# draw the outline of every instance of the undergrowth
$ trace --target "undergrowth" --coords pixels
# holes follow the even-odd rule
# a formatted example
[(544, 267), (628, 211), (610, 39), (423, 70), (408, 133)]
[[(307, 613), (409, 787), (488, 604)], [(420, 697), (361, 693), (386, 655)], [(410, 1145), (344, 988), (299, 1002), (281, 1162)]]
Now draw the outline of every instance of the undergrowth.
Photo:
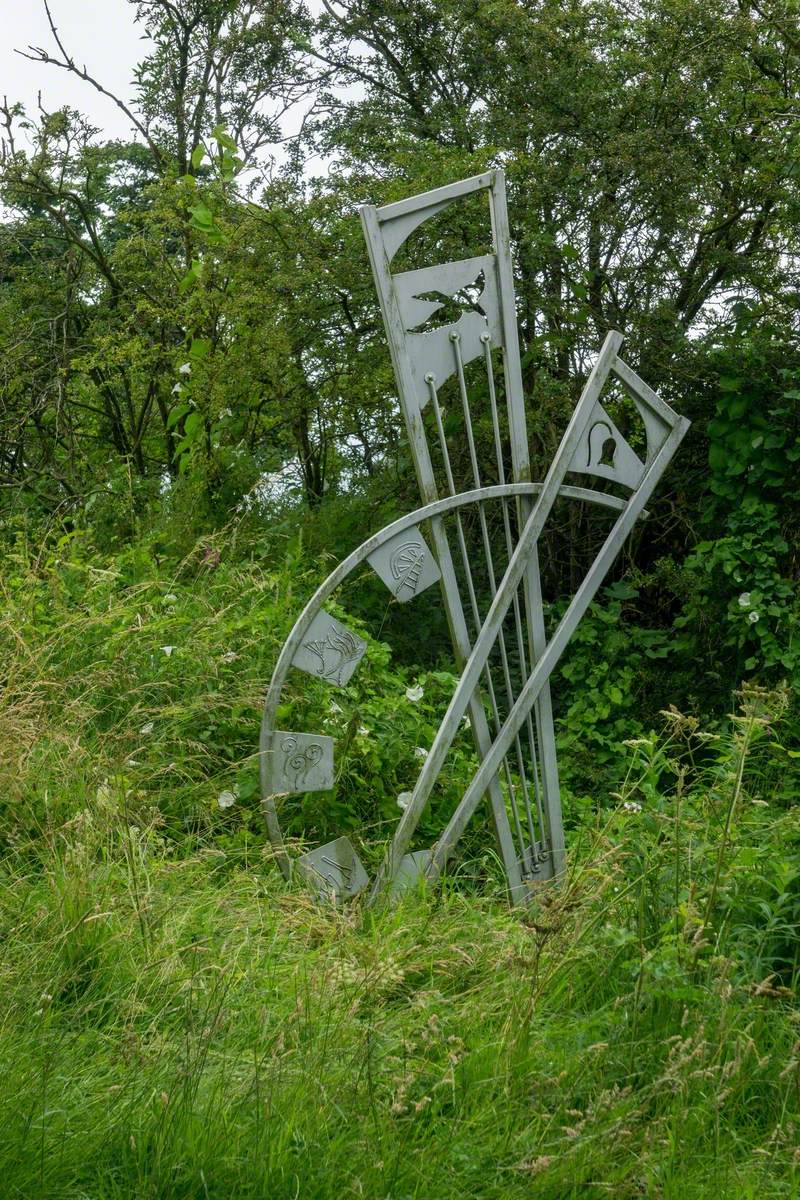
[[(800, 909), (800, 818), (791, 797), (797, 757), (784, 734), (788, 696), (780, 690), (744, 689), (730, 718), (711, 730), (667, 707), (660, 729), (629, 739), (615, 792), (567, 803), (571, 864), (563, 886), (542, 890), (527, 912), (507, 910), (493, 854), (469, 846), (440, 890), (410, 894), (392, 908), (325, 910), (277, 876), (261, 831), (253, 769), (259, 705), (278, 646), (312, 581), (253, 562), (198, 553), (167, 579), (145, 558), (100, 563), (70, 548), (68, 562), (18, 560), (6, 574), (2, 622), (0, 960), (0, 1195), (71, 1200), (364, 1197), (706, 1198), (793, 1197), (800, 1193), (800, 1015), (796, 1002)], [(329, 696), (311, 697), (320, 717), (371, 726), (335, 801), (388, 817), (431, 717), (423, 704), (401, 701), (404, 687), (422, 685), (431, 714), (446, 679), (411, 677), (372, 642), (361, 692), (345, 690), (343, 714), (330, 714)], [(312, 837), (326, 832), (323, 804), (308, 814)], [(229, 788), (236, 803), (220, 808), (220, 790)]]

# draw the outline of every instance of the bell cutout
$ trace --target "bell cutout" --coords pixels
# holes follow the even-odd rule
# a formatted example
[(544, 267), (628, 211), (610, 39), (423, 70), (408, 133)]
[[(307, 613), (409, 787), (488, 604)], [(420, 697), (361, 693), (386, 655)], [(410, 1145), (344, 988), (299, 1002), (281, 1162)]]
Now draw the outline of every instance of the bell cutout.
[(595, 407), (585, 433), (576, 450), (568, 469), (573, 472), (598, 476), (623, 485), (632, 490), (639, 486), (645, 471), (645, 465), (626, 440), (604, 408), (598, 403)]

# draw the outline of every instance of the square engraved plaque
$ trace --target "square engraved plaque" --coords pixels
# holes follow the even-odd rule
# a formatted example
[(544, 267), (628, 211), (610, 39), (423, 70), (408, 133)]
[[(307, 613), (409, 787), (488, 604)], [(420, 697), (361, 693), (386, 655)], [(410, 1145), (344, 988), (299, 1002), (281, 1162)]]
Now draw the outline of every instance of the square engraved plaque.
[(403, 856), (398, 869), (393, 879), (388, 893), (393, 896), (398, 895), (413, 888), (424, 874), (432, 856), (429, 849), (411, 852)]
[(292, 665), (314, 676), (337, 686), (345, 686), (357, 668), (366, 649), (366, 642), (323, 610), (316, 614), (292, 660)]
[(333, 738), (324, 735), (300, 733), (275, 730), (271, 735), (267, 758), (268, 791), (273, 794), (286, 793), (297, 793), (332, 789), (334, 779)]
[(400, 604), (411, 600), (418, 594), (442, 578), (438, 565), (417, 528), (412, 528), (397, 535), (371, 554), (367, 560)]
[(369, 878), (348, 837), (340, 837), (334, 841), (305, 854), (298, 859), (298, 866), (304, 878), (320, 900), (334, 902), (338, 899), (354, 897), (369, 884)]

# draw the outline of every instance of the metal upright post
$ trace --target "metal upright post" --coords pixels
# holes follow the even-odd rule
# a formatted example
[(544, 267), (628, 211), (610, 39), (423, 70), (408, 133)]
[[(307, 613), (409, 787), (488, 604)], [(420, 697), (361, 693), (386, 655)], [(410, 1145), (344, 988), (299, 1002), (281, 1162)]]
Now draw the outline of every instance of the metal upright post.
[[(516, 314), (516, 308), (504, 172), (494, 171), (490, 194), (490, 206), (499, 280), (504, 340), (503, 369), (509, 416), (513, 477), (515, 482), (530, 482), (532, 477)], [(565, 847), (550, 686), (548, 681), (542, 688), (535, 706), (541, 765), (542, 786), (552, 869), (555, 876), (562, 874), (565, 863)], [(536, 664), (544, 652), (546, 641), (538, 552), (538, 547), (533, 545), (523, 582), (528, 629), (531, 667)], [(531, 500), (524, 498), (519, 501), (519, 529), (523, 527), (531, 511)]]
[[(406, 402), (402, 405), (421, 495), (424, 503), (435, 501), (438, 496), (433, 468), (418, 405), (413, 402), (415, 384), (402, 348), (405, 333), (392, 286), (392, 279), (375, 207), (363, 206), (361, 213), (371, 262), (387, 333), (398, 386)], [(441, 517), (431, 518), (431, 534), (441, 574), (442, 593), (450, 632), (459, 667), (463, 666), (469, 656), (471, 647), (447, 535)], [(499, 780), (495, 773), (487, 784), (495, 830), (512, 900), (515, 904), (524, 898), (525, 891)], [(491, 744), (491, 737), (477, 681), (467, 702), (473, 736), (479, 756), (483, 759)], [(392, 864), (391, 875), (395, 875), (408, 845)]]

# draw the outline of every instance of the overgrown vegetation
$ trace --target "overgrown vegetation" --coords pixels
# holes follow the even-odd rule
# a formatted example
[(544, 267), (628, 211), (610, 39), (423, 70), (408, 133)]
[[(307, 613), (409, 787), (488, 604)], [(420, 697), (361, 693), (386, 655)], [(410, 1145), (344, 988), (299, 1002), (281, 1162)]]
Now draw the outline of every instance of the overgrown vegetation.
[[(130, 105), (131, 140), (108, 142), (75, 110), (26, 114), (6, 99), (0, 196), (0, 995), (0, 1193), (26, 1198), (419, 1197), (795, 1197), (800, 1191), (800, 1039), (797, 993), (800, 911), (798, 561), (800, 452), (797, 255), (800, 46), (794, 0), (490, 3), (486, 0), (323, 4), (222, 0), (144, 0), (131, 6), (149, 37)], [(553, 686), (570, 858), (568, 879), (523, 914), (506, 910), (498, 863), (477, 820), (441, 889), (381, 911), (324, 912), (276, 873), (258, 810), (256, 748), (263, 692), (286, 632), (330, 565), (417, 500), (355, 206), (365, 199), (381, 203), (499, 164), (507, 174), (534, 473), (543, 476), (603, 335), (613, 326), (626, 333), (625, 356), (693, 425), (645, 521), (576, 636)], [(298, 848), (347, 829), (371, 866), (454, 684), (445, 622), (432, 606), (405, 605), (402, 623), (361, 579), (338, 599), (369, 647), (355, 681), (340, 692), (288, 689), (282, 710), (338, 737), (336, 790), (305, 796), (287, 827)], [(601, 523), (577, 505), (552, 519), (539, 547), (551, 618), (575, 587)], [(436, 254), (457, 256), (486, 233), (470, 206), (436, 231)], [(475, 765), (465, 732), (436, 805), (450, 806)], [(80, 53), (54, 16), (54, 43), (37, 57), (79, 76)], [(301, 101), (307, 116), (276, 158), (283, 107)], [(479, 454), (493, 433), (478, 423)]]
[[(734, 714), (711, 730), (672, 710), (620, 750), (616, 793), (596, 787), (569, 800), (570, 879), (524, 916), (506, 911), (499, 865), (478, 841), (469, 843), (441, 893), (414, 895), (386, 912), (326, 912), (281, 882), (264, 841), (252, 767), (263, 681), (293, 611), (286, 594), (310, 586), (293, 557), (269, 568), (229, 537), (210, 570), (202, 549), (165, 577), (141, 549), (100, 564), (73, 539), (50, 558), (14, 562), (3, 592), (2, 805), (2, 1135), (3, 1189), (8, 1196), (457, 1196), (677, 1196), (796, 1195), (800, 1078), (796, 994), (800, 908), (800, 824), (791, 786), (798, 751), (787, 745), (788, 690), (744, 689)], [(325, 823), (351, 811), (356, 840), (365, 821), (389, 815), (398, 789), (412, 779), (423, 712), (398, 698), (413, 679), (373, 642), (362, 692), (342, 695), (363, 727), (333, 801), (339, 814), (318, 797), (303, 813), (307, 837), (324, 837)], [(353, 712), (320, 714), (341, 736)]]

